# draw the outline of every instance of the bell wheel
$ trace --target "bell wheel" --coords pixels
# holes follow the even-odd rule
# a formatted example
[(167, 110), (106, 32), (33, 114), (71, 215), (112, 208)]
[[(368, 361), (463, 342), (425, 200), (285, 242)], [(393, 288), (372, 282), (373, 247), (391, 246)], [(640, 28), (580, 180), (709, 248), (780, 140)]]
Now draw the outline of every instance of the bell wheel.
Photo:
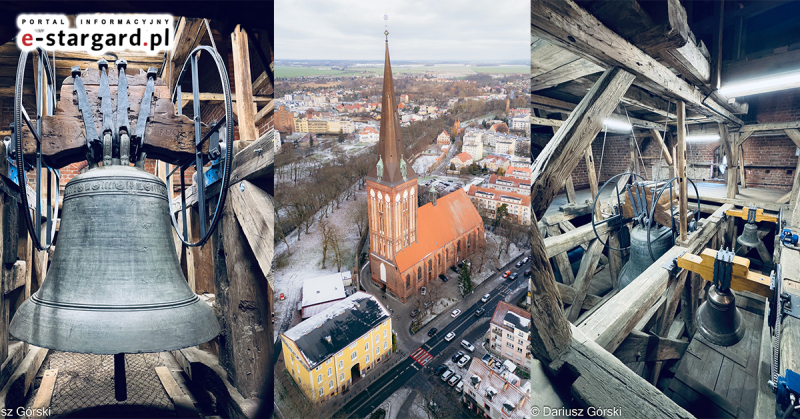
[[(55, 85), (55, 69), (51, 64), (46, 52), (38, 48), (29, 68), (28, 63), (30, 52), (24, 51), (20, 54), (16, 74), (12, 133), (11, 142), (8, 150), (14, 166), (9, 168), (9, 175), (16, 178), (22, 206), (27, 210), (21, 215), (25, 222), (34, 247), (40, 251), (49, 249), (55, 239), (59, 207), (60, 172), (48, 164), (42, 156), (42, 124), (43, 116), (53, 114), (56, 102)], [(29, 187), (33, 188), (33, 193), (29, 192)]]
[[(611, 228), (621, 227), (632, 219), (626, 219), (622, 211), (622, 201), (620, 197), (624, 195), (629, 186), (627, 182), (633, 178), (634, 182), (637, 177), (644, 181), (643, 176), (630, 172), (626, 172), (614, 176), (607, 180), (598, 191), (597, 195), (594, 196), (591, 223), (596, 239), (606, 247), (612, 250), (621, 251), (627, 250), (631, 246), (616, 248), (609, 245), (607, 241), (603, 241), (597, 230), (598, 226), (608, 223)], [(617, 205), (612, 205), (611, 213), (602, 213), (602, 207), (598, 218), (598, 203), (605, 190), (609, 185), (616, 190)], [(623, 176), (629, 176), (620, 188), (619, 183)]]
[[(190, 114), (195, 126), (194, 135), (195, 143), (194, 158), (177, 164), (167, 175), (168, 180), (177, 170), (180, 175), (180, 194), (174, 198), (169, 190), (172, 225), (181, 241), (187, 246), (194, 247), (203, 246), (209, 239), (220, 219), (230, 181), (230, 175), (232, 167), (233, 115), (232, 100), (228, 75), (223, 59), (216, 50), (208, 46), (198, 46), (189, 55), (178, 76), (172, 99), (182, 113), (184, 87), (190, 87), (192, 104)], [(201, 106), (201, 82), (206, 89), (203, 93), (209, 92), (221, 94), (224, 107), (222, 116), (209, 116)], [(196, 202), (199, 231), (198, 237), (190, 237), (188, 228), (187, 211), (191, 211), (187, 205), (187, 200), (191, 203)], [(200, 77), (200, 56), (211, 57), (220, 78)], [(191, 196), (187, 196), (186, 171), (194, 169), (194, 186), (191, 191)], [(219, 187), (215, 202), (210, 199), (216, 192)], [(209, 127), (203, 135), (202, 127)]]

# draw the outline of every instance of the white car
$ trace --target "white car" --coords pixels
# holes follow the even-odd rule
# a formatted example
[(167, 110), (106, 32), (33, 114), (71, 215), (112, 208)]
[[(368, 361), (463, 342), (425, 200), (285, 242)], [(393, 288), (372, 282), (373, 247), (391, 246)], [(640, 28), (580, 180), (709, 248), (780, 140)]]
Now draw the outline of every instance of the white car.
[(466, 355), (460, 359), (457, 364), (458, 366), (462, 368), (466, 366), (469, 362), (471, 359), (472, 358), (468, 355)]
[(461, 312), (461, 310), (460, 309), (456, 309), (452, 311), (451, 316), (451, 317), (456, 318)]
[(446, 382), (455, 374), (454, 371), (448, 369), (448, 370), (444, 372), (441, 376), (442, 381)]
[(475, 348), (474, 346), (467, 341), (466, 340), (462, 340), (461, 342), (461, 346), (468, 350), (468, 351), (473, 352)]
[(486, 303), (490, 298), (490, 294), (486, 293), (481, 299), (481, 302)]
[(455, 390), (458, 392), (462, 392), (464, 386), (463, 381), (461, 381), (455, 386)]
[(425, 288), (424, 286), (420, 288), (420, 294), (423, 296), (427, 295), (426, 294), (426, 286)]
[(452, 341), (455, 337), (456, 336), (454, 332), (449, 332), (445, 337), (444, 339), (448, 342)]

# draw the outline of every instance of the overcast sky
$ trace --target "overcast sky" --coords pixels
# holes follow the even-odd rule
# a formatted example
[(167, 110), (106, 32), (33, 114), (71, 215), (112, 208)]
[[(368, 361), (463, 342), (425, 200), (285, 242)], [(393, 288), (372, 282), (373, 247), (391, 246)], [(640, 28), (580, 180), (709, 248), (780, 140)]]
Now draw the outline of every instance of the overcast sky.
[(415, 0), (392, 1), (384, 0), (280, 0), (275, 2), (275, 60), (382, 60), (384, 52), (384, 15), (388, 14), (389, 44), (392, 60), (481, 61), (530, 60), (530, 1), (521, 0), (461, 0), (457, 1)]

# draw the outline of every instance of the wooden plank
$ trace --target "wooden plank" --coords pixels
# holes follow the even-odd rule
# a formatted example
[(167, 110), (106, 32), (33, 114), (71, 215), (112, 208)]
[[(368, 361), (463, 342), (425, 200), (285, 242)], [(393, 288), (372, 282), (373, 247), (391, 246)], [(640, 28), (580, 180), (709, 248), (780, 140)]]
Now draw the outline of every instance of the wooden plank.
[[(687, 102), (694, 110), (721, 122), (728, 120), (739, 124), (743, 122), (729, 110), (735, 108), (731, 104), (720, 103), (714, 98), (704, 101), (705, 95), (693, 86), (679, 78), (667, 67), (615, 33), (571, 0), (535, 0), (531, 6), (531, 25), (536, 35), (598, 64), (606, 66), (622, 66), (637, 75), (637, 84), (653, 92)], [(737, 112), (742, 111), (741, 107), (737, 104)], [(714, 110), (705, 109), (705, 104)]]
[(273, 100), (268, 101), (256, 114), (254, 118), (254, 125), (258, 126), (270, 115), (274, 113), (274, 104)]
[(703, 54), (701, 47), (689, 38), (685, 45), (678, 48), (670, 49), (661, 51), (660, 57), (671, 67), (679, 73), (689, 79), (694, 84), (702, 86), (710, 82), (711, 68), (709, 60)]
[(783, 130), (792, 129), (800, 129), (800, 120), (795, 120), (797, 121), (783, 122), (764, 123), (758, 124), (747, 124), (742, 126), (739, 130), (741, 132), (746, 132), (750, 131), (754, 132), (769, 131)]
[(680, 239), (685, 241), (687, 236), (688, 204), (688, 192), (686, 176), (686, 134), (684, 122), (685, 118), (685, 105), (683, 101), (677, 101), (677, 137), (676, 156), (677, 174), (679, 186), (679, 211)]
[(3, 293), (7, 294), (21, 287), (25, 286), (27, 267), (25, 260), (17, 260), (10, 269), (3, 269)]
[(162, 73), (166, 75), (165, 79), (168, 83), (170, 91), (174, 90), (176, 85), (179, 74), (190, 53), (201, 41), (206, 32), (206, 28), (202, 19), (182, 17), (175, 32), (174, 41), (175, 48), (170, 51), (170, 61)]
[[(562, 252), (554, 256), (556, 266), (559, 270), (562, 281), (565, 285), (570, 285), (574, 283), (574, 276), (567, 252)], [(555, 237), (561, 235), (561, 229), (556, 225), (551, 226), (545, 226), (549, 237)], [(572, 301), (572, 299), (567, 300), (562, 293), (562, 300), (567, 301)]]
[[(573, 249), (584, 243), (588, 242), (596, 237), (596, 236), (591, 224), (586, 224), (573, 230), (557, 236), (547, 237), (544, 241), (547, 257), (550, 258)], [(609, 232), (608, 223), (597, 226), (597, 234), (601, 236)]]
[[(665, 305), (662, 314), (655, 324), (655, 334), (664, 337), (670, 337), (668, 333), (672, 325), (684, 286), (687, 277), (688, 271), (684, 271), (671, 278), (668, 284), (666, 295)], [(652, 376), (650, 381), (655, 385), (658, 381), (659, 376), (663, 363), (657, 361), (652, 369)]]
[(613, 352), (614, 356), (624, 363), (665, 361), (676, 359), (681, 359), (689, 345), (688, 341), (665, 337), (661, 337), (633, 330), (618, 348)]
[(234, 74), (234, 78), (237, 97), (239, 140), (254, 141), (258, 138), (253, 109), (252, 80), (250, 70), (249, 50), (247, 33), (238, 25), (231, 34)]
[(602, 72), (603, 68), (589, 61), (576, 56), (576, 59), (559, 67), (542, 74), (531, 77), (530, 83), (532, 92), (543, 90), (595, 73)]
[(657, 142), (662, 148), (662, 155), (664, 159), (668, 165), (673, 165), (673, 160), (671, 154), (664, 141), (660, 133), (657, 129), (651, 129), (650, 131), (651, 135)]
[(8, 346), (8, 355), (0, 367), (0, 388), (6, 384), (8, 380), (17, 369), (23, 360), (25, 353), (25, 347), (27, 346), (24, 342), (18, 341), (11, 341)]
[(199, 412), (195, 407), (190, 397), (183, 392), (167, 367), (160, 366), (155, 368), (156, 373), (161, 383), (169, 397), (175, 406), (178, 417), (187, 418), (200, 418)]
[[(580, 267), (576, 276), (575, 284), (576, 294), (566, 314), (569, 321), (574, 322), (578, 318), (590, 283), (598, 263), (600, 254), (603, 250), (604, 246), (601, 240), (593, 240), (581, 261)], [(604, 234), (601, 238), (604, 242), (608, 236)]]
[(537, 117), (532, 115), (530, 118), (531, 122), (529, 122), (533, 125), (550, 126), (555, 127), (559, 127), (565, 123), (561, 120), (543, 118)]
[[(202, 92), (198, 94), (200, 102), (223, 103), (225, 99), (224, 93), (214, 93)], [(242, 105), (246, 107), (247, 99), (253, 99), (248, 103), (263, 103), (268, 104), (272, 102), (274, 98), (267, 96), (253, 96), (252, 93), (248, 98), (246, 94), (243, 99)], [(181, 95), (184, 107), (193, 101), (193, 92), (182, 92)], [(238, 105), (240, 101), (236, 93), (231, 93), (231, 100)], [(240, 111), (239, 107), (235, 106), (237, 115)]]
[(569, 203), (576, 203), (575, 189), (574, 186), (572, 176), (568, 176), (565, 182), (565, 188), (567, 199)]
[[(577, 228), (569, 220), (565, 220), (558, 223), (558, 225), (563, 233), (569, 233)], [(606, 265), (610, 262), (605, 255), (601, 253), (600, 258), (600, 263)], [(588, 249), (588, 241), (579, 246), (585, 251), (589, 250)], [(603, 232), (602, 234), (598, 228), (598, 234), (602, 236)]]
[(594, 200), (598, 193), (598, 181), (592, 151), (592, 147), (587, 147), (584, 155), (590, 189), (592, 200)]
[(574, 169), (585, 150), (602, 128), (602, 122), (614, 109), (634, 78), (632, 74), (615, 67), (606, 71), (582, 100), (535, 161), (532, 173), (532, 195), (538, 197), (532, 204), (532, 211), (538, 218), (543, 216), (556, 194), (561, 188), (565, 179)]
[(699, 307), (699, 297), (700, 289), (704, 283), (700, 276), (692, 272), (685, 282), (684, 287), (683, 294), (681, 298), (681, 314), (688, 334), (691, 338), (697, 330), (697, 326), (695, 322), (697, 311)]
[[(530, 261), (532, 274), (529, 278), (529, 288), (531, 295), (531, 305), (530, 309), (532, 322), (531, 335), (531, 353), (538, 359), (544, 362), (550, 362), (569, 349), (572, 339), (570, 324), (565, 315), (562, 301), (542, 236), (538, 229), (533, 228), (529, 230), (531, 245), (531, 252)], [(531, 217), (532, 224), (539, 223), (535, 212)]]
[(223, 247), (226, 271), (225, 278), (217, 277), (217, 300), (223, 309), (222, 316), (227, 327), (223, 329), (219, 342), (219, 359), (235, 386), (244, 397), (259, 397), (262, 385), (266, 382), (269, 362), (265, 357), (269, 347), (273, 345), (272, 336), (267, 336), (268, 324), (271, 320), (270, 311), (265, 300), (267, 280), (260, 265), (260, 260), (253, 254), (254, 250), (259, 251), (263, 257), (267, 253), (260, 249), (251, 249), (246, 236), (236, 216), (233, 202), (236, 198), (229, 194), (221, 222), (222, 237), (219, 244)]
[(274, 132), (270, 130), (234, 156), (233, 167), (231, 174), (231, 184), (244, 180), (254, 180), (267, 177), (274, 172), (274, 149), (273, 145), (274, 137)]
[(637, 375), (620, 361), (586, 336), (578, 328), (573, 327), (574, 336), (569, 349), (546, 367), (565, 382), (571, 382), (570, 395), (575, 398), (577, 403), (582, 406), (612, 406), (621, 408), (622, 412), (646, 412), (649, 417), (670, 418), (693, 418), (693, 416), (675, 403), (664, 394)]
[(230, 201), (243, 232), (264, 275), (268, 275), (271, 270), (273, 255), (274, 215), (272, 199), (270, 195), (248, 181), (242, 181), (237, 185), (233, 185), (229, 191)]
[[(562, 301), (568, 304), (575, 299), (576, 290), (572, 286), (561, 283), (557, 283), (557, 288)], [(583, 303), (582, 310), (589, 310), (598, 305), (602, 301), (604, 297), (600, 297), (592, 294), (587, 293)]]
[(34, 413), (33, 417), (37, 418), (49, 416), (44, 414), (45, 409), (49, 408), (58, 372), (58, 369), (49, 369), (45, 371), (31, 407)]
[(49, 351), (47, 348), (40, 348), (30, 345), (30, 349), (17, 369), (7, 382), (0, 392), (0, 408), (13, 408), (24, 404), (24, 401), (34, 379), (46, 356)]

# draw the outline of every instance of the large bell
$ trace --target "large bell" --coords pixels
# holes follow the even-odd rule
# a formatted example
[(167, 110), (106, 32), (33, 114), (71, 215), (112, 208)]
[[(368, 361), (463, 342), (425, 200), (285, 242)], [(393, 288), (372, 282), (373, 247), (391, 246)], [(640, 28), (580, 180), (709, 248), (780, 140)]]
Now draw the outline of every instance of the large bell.
[[(655, 262), (651, 256), (648, 244), (647, 228), (638, 225), (631, 229), (630, 238), (630, 256), (629, 261), (621, 268), (619, 276), (619, 285), (620, 289), (625, 287)], [(671, 230), (666, 227), (660, 226), (651, 228), (650, 233), (653, 255), (657, 259), (669, 250), (673, 245), (671, 234), (666, 234)]]
[(726, 292), (720, 292), (716, 285), (712, 284), (709, 288), (706, 301), (698, 308), (697, 319), (698, 330), (704, 338), (714, 344), (722, 346), (729, 346), (735, 344), (741, 340), (745, 332), (745, 325), (742, 320), (742, 316), (735, 304), (735, 297), (729, 288)]
[(742, 234), (737, 238), (737, 242), (741, 245), (749, 248), (753, 248), (758, 246), (761, 242), (759, 239), (757, 234), (758, 230), (757, 225), (753, 223), (746, 223), (743, 230)]
[(62, 222), (50, 269), (40, 289), (20, 306), (10, 323), (10, 333), (18, 339), (37, 346), (63, 351), (96, 354), (115, 354), (169, 351), (205, 343), (218, 335), (220, 328), (212, 309), (190, 289), (181, 271), (172, 234), (166, 186), (160, 179), (137, 168), (124, 165), (110, 165), (92, 169), (72, 179), (66, 186), (63, 202)]

